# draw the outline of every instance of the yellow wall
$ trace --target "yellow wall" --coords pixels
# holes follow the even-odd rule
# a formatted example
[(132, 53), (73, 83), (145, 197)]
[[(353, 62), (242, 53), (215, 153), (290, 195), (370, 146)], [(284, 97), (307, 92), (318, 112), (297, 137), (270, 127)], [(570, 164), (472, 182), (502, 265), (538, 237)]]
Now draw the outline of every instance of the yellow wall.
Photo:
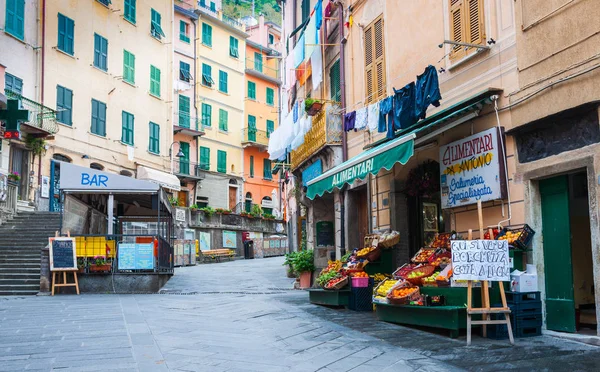
[[(87, 166), (92, 162), (100, 163), (109, 171), (129, 170), (133, 172), (138, 164), (169, 171), (168, 150), (172, 137), (171, 107), (172, 93), (172, 48), (171, 37), (173, 6), (172, 1), (156, 0), (137, 1), (136, 26), (123, 19), (123, 7), (114, 3), (108, 8), (95, 1), (78, 2), (63, 0), (46, 2), (46, 25), (45, 102), (54, 108), (56, 104), (56, 86), (61, 85), (73, 91), (73, 126), (61, 125), (54, 141), (49, 141), (50, 148), (45, 157), (49, 160), (55, 152), (71, 157), (75, 164)], [(75, 20), (74, 57), (57, 50), (57, 12)], [(105, 103), (107, 107), (106, 138), (91, 134), (91, 98)], [(121, 143), (122, 117), (123, 110), (134, 115), (134, 139), (135, 149), (134, 162), (127, 159), (127, 146)], [(108, 72), (93, 67), (94, 51), (94, 32), (108, 39)], [(123, 52), (124, 48), (135, 55), (135, 86), (123, 81)], [(150, 120), (160, 125), (160, 155), (152, 154), (148, 152)], [(150, 35), (151, 7), (162, 15), (161, 25), (166, 36), (160, 41)], [(150, 96), (150, 64), (161, 70), (161, 97)], [(44, 174), (49, 174), (47, 159), (44, 163)], [(85, 154), (91, 159), (81, 159)]]

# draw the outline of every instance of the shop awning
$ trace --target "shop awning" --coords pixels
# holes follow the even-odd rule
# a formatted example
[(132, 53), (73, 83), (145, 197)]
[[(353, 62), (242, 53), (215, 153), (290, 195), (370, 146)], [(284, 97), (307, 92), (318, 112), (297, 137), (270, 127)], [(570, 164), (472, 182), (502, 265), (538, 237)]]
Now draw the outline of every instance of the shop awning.
[(76, 193), (111, 193), (115, 194), (122, 193), (128, 193), (132, 194), (139, 193), (157, 193), (160, 187), (154, 183), (135, 179), (125, 176), (84, 167), (64, 162), (60, 162), (60, 176), (59, 187), (63, 192)]
[(307, 183), (307, 197), (312, 200), (317, 196), (321, 196), (326, 192), (331, 192), (335, 189), (340, 188), (345, 184), (349, 184), (358, 179), (363, 179), (369, 174), (376, 174), (382, 169), (390, 170), (397, 163), (406, 164), (414, 153), (414, 144), (415, 134), (411, 133), (403, 137), (397, 138), (391, 141), (366, 151), (333, 168), (321, 175), (313, 179)]
[(138, 166), (137, 171), (137, 179), (143, 180), (150, 181), (162, 186), (162, 187), (170, 189), (174, 191), (180, 191), (181, 189), (180, 182), (177, 176), (151, 168), (143, 166)]

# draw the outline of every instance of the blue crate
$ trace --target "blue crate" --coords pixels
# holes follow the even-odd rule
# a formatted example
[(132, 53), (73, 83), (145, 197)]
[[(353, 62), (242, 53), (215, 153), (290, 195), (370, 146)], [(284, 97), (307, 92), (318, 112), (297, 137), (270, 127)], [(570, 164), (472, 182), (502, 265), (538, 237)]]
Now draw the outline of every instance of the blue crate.
[(348, 307), (350, 310), (359, 311), (373, 311), (372, 299), (373, 287), (368, 287), (356, 288), (352, 287), (351, 290)]
[(537, 313), (535, 314), (530, 314), (511, 316), (511, 322), (514, 326), (513, 327), (517, 329), (533, 328), (537, 327), (541, 327), (543, 323), (543, 318), (541, 313)]
[(542, 305), (541, 301), (534, 301), (530, 302), (526, 302), (515, 304), (509, 304), (509, 308), (511, 309), (511, 313), (516, 315), (520, 315), (533, 314), (541, 313), (542, 309)]
[(541, 302), (541, 296), (540, 292), (517, 292), (505, 291), (506, 298), (507, 304), (518, 304), (530, 302)]
[(515, 334), (514, 332), (514, 337), (517, 338), (532, 337), (539, 336), (542, 334), (541, 330), (541, 326), (539, 327), (538, 327), (517, 328)]

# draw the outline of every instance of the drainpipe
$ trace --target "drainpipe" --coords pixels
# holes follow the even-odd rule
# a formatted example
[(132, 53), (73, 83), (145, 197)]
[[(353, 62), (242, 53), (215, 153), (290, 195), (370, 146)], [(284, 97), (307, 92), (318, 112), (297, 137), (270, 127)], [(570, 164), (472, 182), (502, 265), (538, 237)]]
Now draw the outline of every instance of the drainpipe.
[[(346, 108), (346, 101), (345, 96), (346, 94), (345, 72), (345, 56), (344, 25), (343, 5), (341, 1), (338, 1), (337, 4), (339, 7), (339, 26), (340, 52), (340, 79), (341, 101), (341, 107), (343, 113)], [(347, 138), (346, 131), (342, 130), (342, 154), (343, 158), (342, 161), (347, 161)]]
[[(42, 0), (42, 31), (41, 70), (41, 80), (40, 87), (41, 91), (40, 95), (41, 105), (44, 106), (44, 99), (45, 65), (45, 42), (46, 8), (46, 1)], [(40, 155), (38, 161), (38, 187), (41, 196), (41, 190), (42, 178), (41, 171), (42, 155)]]
[[(194, 51), (194, 80), (193, 84), (194, 98), (194, 105), (196, 122), (198, 119), (198, 107), (196, 98), (197, 96), (197, 60), (197, 42), (196, 29), (197, 25), (195, 19), (190, 19), (193, 25)], [(196, 162), (196, 167), (199, 166), (199, 136), (195, 136), (195, 150), (196, 155), (195, 158), (198, 162)], [(198, 183), (202, 181), (196, 180), (193, 195), (193, 204), (195, 204), (197, 199), (197, 195), (196, 195)], [(196, 175), (196, 170), (194, 170), (194, 174)]]

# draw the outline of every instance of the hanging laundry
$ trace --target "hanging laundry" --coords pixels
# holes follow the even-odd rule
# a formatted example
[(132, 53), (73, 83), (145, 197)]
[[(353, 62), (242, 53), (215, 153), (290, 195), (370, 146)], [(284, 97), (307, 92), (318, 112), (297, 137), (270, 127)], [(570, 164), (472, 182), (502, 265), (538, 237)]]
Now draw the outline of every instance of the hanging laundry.
[(328, 18), (332, 16), (333, 10), (332, 1), (329, 1), (326, 7), (325, 6), (325, 10), (324, 14), (326, 18)]
[(304, 58), (309, 59), (316, 47), (317, 42), (317, 36), (316, 17), (311, 17), (306, 28), (302, 37), (304, 39), (305, 47), (305, 54)]
[(415, 109), (415, 83), (411, 82), (404, 87), (398, 90), (394, 89), (395, 94), (394, 97), (394, 113), (395, 121), (394, 130), (404, 129), (409, 127), (416, 123), (418, 120)]
[(304, 86), (309, 76), (311, 76), (312, 72), (312, 66), (309, 58), (309, 60), (303, 62), (296, 70), (296, 74), (297, 82), (298, 80), (300, 86)]
[(439, 89), (438, 74), (434, 66), (429, 65), (421, 75), (417, 76), (415, 98), (416, 96), (416, 101), (415, 106), (417, 119), (424, 119), (426, 116), (426, 111), (430, 104), (432, 104), (436, 107), (440, 106), (441, 94)]
[(289, 79), (287, 84), (291, 87), (293, 87), (296, 81), (295, 61), (294, 54), (294, 49), (292, 49), (292, 51), (287, 56), (285, 60), (285, 68)]
[(310, 59), (312, 71), (312, 88), (314, 91), (317, 90), (323, 79), (323, 68), (322, 49), (318, 46), (313, 52)]
[(344, 115), (344, 130), (347, 131), (353, 130), (355, 127), (356, 115), (356, 111), (353, 111)]
[(362, 130), (366, 128), (367, 127), (368, 115), (368, 111), (367, 107), (364, 107), (356, 111), (356, 115), (355, 130)]
[(378, 130), (379, 120), (379, 102), (377, 102), (372, 104), (367, 107), (368, 115), (367, 123), (368, 129), (371, 132), (375, 132)]
[[(394, 122), (393, 114), (393, 97), (390, 97), (383, 99), (379, 102), (379, 117), (378, 132), (381, 133), (386, 132), (387, 128), (391, 126), (393, 131), (393, 120)], [(387, 126), (386, 123), (386, 114), (387, 116)]]
[(294, 58), (294, 68), (297, 68), (296, 69), (301, 65), (305, 58), (305, 34), (302, 34), (298, 40), (296, 45), (293, 50)]
[(315, 9), (316, 27), (318, 31), (321, 28), (322, 24), (323, 11), (322, 6), (322, 0), (317, 0), (317, 4), (316, 4)]

